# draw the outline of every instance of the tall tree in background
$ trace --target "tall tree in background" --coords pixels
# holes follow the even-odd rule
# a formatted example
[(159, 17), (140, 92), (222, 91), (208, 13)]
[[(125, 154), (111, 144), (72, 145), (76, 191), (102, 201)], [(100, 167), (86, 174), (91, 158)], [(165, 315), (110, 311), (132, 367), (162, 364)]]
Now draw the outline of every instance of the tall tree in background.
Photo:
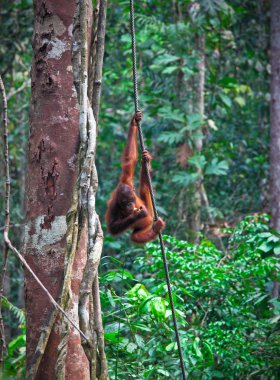
[[(194, 109), (201, 117), (203, 120), (205, 109), (204, 102), (205, 75), (205, 36), (201, 31), (200, 34), (196, 36), (196, 47), (197, 53), (199, 57), (199, 61), (197, 65), (198, 75), (197, 73), (196, 86), (195, 92), (196, 94), (195, 105)], [(201, 205), (202, 207), (203, 174), (201, 168), (197, 168), (197, 179), (194, 184), (194, 190), (192, 207), (190, 217), (190, 228), (193, 234), (193, 239), (192, 239), (195, 243), (199, 243), (199, 234), (201, 227)], [(194, 152), (199, 155), (201, 153), (203, 146), (203, 136), (202, 129), (200, 126), (197, 131), (198, 137), (194, 141)]]
[[(27, 363), (29, 379), (89, 379), (89, 362), (92, 368), (93, 378), (107, 379), (107, 371), (102, 328), (97, 269), (102, 248), (103, 236), (98, 217), (95, 211), (95, 195), (97, 187), (97, 175), (94, 163), (96, 132), (96, 122), (98, 112), (104, 44), (106, 1), (96, 2), (93, 38), (94, 58), (88, 60), (92, 20), (92, 1), (70, 1), (36, 0), (34, 4), (35, 19), (33, 39), (33, 58), (31, 76), (32, 97), (31, 103), (27, 181), (26, 194), (26, 220), (24, 250), (26, 259), (45, 286), (82, 331), (88, 340), (82, 343), (79, 333), (61, 316), (52, 308), (45, 294), (30, 274), (26, 272), (25, 291), (27, 330)], [(89, 101), (87, 97), (88, 61), (93, 72), (92, 78), (94, 82)], [(94, 96), (95, 119), (90, 105)]]
[[(277, 0), (272, 0), (271, 3), (271, 106), (270, 110), (271, 130), (270, 153), (270, 164), (271, 186), (271, 224), (273, 228), (280, 232), (280, 2)], [(277, 298), (279, 294), (279, 283), (274, 281), (273, 293), (273, 297)]]

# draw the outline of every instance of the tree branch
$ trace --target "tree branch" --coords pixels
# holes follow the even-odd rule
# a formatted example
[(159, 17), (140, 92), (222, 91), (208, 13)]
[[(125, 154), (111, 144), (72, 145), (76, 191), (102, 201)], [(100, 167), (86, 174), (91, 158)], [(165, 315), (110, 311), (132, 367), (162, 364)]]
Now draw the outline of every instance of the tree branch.
[(17, 89), (8, 93), (7, 98), (7, 103), (10, 99), (10, 98), (14, 96), (22, 91), (28, 86), (30, 86), (31, 81), (30, 80), (30, 79), (26, 81)]

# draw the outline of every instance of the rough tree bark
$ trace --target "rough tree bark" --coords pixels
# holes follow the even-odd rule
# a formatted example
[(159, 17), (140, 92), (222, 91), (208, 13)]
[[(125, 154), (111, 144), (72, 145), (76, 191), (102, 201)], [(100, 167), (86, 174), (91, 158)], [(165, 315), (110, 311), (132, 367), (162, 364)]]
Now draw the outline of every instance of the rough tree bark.
[[(33, 58), (31, 76), (32, 97), (31, 101), (26, 204), (25, 257), (35, 272), (57, 300), (63, 277), (67, 227), (66, 216), (71, 204), (72, 195), (77, 175), (77, 159), (79, 139), (78, 121), (79, 111), (76, 92), (73, 86), (72, 55), (71, 51), (73, 18), (75, 9), (75, 1), (36, 0), (34, 4), (35, 21), (33, 39)], [(42, 331), (48, 322), (52, 307), (42, 291), (31, 276), (26, 272), (25, 291), (25, 298), (27, 325), (27, 367), (31, 365), (35, 349)], [(53, 328), (37, 375), (37, 379), (54, 379), (57, 356), (57, 348), (63, 328), (61, 320), (57, 319)], [(68, 349), (69, 379), (86, 378), (88, 371), (88, 362), (81, 346), (79, 336), (72, 330)], [(85, 263), (86, 241), (81, 245), (75, 260), (72, 287), (74, 298), (78, 297), (81, 272)], [(74, 309), (73, 318), (77, 320)]]
[[(270, 146), (270, 173), (271, 213), (271, 226), (275, 229), (280, 232), (280, 4), (279, 0), (271, 0), (271, 50), (270, 48), (271, 55), (271, 93), (270, 116), (271, 129)], [(277, 298), (279, 295), (279, 283), (274, 282), (273, 297)]]
[[(35, 21), (33, 39), (33, 58), (31, 76), (32, 97), (31, 101), (28, 164), (26, 194), (26, 221), (24, 245), (23, 249), (28, 262), (43, 283), (71, 317), (79, 327), (78, 309), (81, 283), (84, 269), (90, 259), (92, 250), (101, 253), (103, 235), (94, 207), (97, 177), (94, 165), (96, 126), (87, 106), (87, 96), (86, 81), (79, 87), (79, 76), (75, 52), (80, 51), (82, 64), (87, 59), (86, 54), (87, 47), (75, 39), (73, 28), (80, 29), (79, 35), (82, 39), (84, 31), (87, 36), (91, 36), (92, 1), (58, 0), (34, 0)], [(83, 348), (79, 333), (56, 313), (36, 281), (26, 271), (25, 292), (27, 327), (27, 366), (30, 370), (29, 378), (44, 379), (89, 379), (89, 362)], [(100, 360), (99, 367), (103, 368), (103, 379), (107, 377), (104, 344), (100, 344), (99, 349)], [(88, 187), (88, 194), (82, 186), (87, 184), (83, 181), (83, 170), (89, 170), (90, 183)], [(101, 342), (103, 337), (102, 324), (96, 316), (96, 322)], [(86, 133), (87, 119), (90, 126), (88, 134), (91, 138), (91, 143), (86, 141)], [(84, 79), (88, 75), (84, 70), (88, 65), (82, 66), (80, 76)], [(88, 209), (83, 211), (84, 204), (83, 197), (87, 197)], [(83, 42), (90, 46), (90, 39), (83, 38)], [(100, 313), (99, 300), (94, 300), (97, 304), (96, 310)], [(81, 22), (80, 16), (84, 17), (85, 23)], [(86, 245), (90, 238), (90, 248)], [(92, 221), (85, 222), (90, 216)], [(78, 180), (78, 171), (82, 172)], [(83, 157), (88, 152), (90, 157)], [(82, 144), (79, 150), (79, 140)], [(97, 277), (92, 279), (96, 283)]]

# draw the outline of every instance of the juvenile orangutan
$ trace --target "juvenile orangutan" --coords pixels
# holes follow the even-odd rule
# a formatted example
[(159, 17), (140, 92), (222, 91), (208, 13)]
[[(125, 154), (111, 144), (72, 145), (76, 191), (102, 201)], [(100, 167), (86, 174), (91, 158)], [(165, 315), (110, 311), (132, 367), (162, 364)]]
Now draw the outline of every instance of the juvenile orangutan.
[(108, 208), (106, 214), (106, 220), (109, 232), (113, 235), (119, 234), (129, 229), (132, 229), (131, 240), (137, 243), (145, 243), (154, 239), (165, 226), (165, 222), (160, 218), (154, 222), (154, 217), (152, 203), (150, 194), (145, 166), (146, 161), (150, 171), (151, 156), (147, 150), (143, 151), (142, 158), (142, 166), (141, 170), (139, 196), (136, 194), (133, 181), (135, 166), (138, 158), (137, 137), (137, 120), (139, 123), (142, 119), (142, 114), (139, 110), (133, 117), (131, 121), (127, 142), (122, 158), (122, 172), (118, 186), (114, 190), (108, 203)]

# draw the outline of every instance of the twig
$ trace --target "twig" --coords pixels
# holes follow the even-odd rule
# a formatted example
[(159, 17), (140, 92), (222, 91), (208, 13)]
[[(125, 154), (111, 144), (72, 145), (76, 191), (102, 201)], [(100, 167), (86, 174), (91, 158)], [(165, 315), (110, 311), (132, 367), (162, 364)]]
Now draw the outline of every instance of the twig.
[(265, 371), (266, 372), (270, 369), (275, 367), (277, 367), (272, 365), (264, 368), (261, 368), (253, 372), (252, 372), (248, 375), (248, 379), (250, 379), (256, 375), (260, 373)]
[(200, 326), (203, 327), (205, 321), (210, 310), (210, 306), (212, 301), (212, 298), (211, 298), (208, 300), (207, 309), (205, 313), (201, 322)]
[[(23, 224), (15, 224), (11, 223), (10, 225), (10, 229), (13, 228), (21, 228), (25, 225)], [(5, 230), (5, 226), (1, 226), (0, 229), (0, 231), (4, 231)]]
[(230, 254), (228, 253), (222, 257), (219, 262), (217, 266), (218, 268), (229, 256), (230, 258)]
[(10, 99), (10, 98), (14, 96), (22, 91), (28, 86), (30, 86), (31, 81), (29, 80), (26, 81), (17, 89), (13, 91), (10, 91), (7, 96), (7, 103)]
[(51, 295), (47, 289), (36, 275), (23, 257), (20, 253), (12, 244), (8, 237), (9, 236), (5, 236), (5, 242), (8, 246), (9, 249), (14, 252), (24, 266), (29, 272), (35, 280), (48, 297), (51, 302), (56, 309), (60, 311), (63, 315), (71, 324), (81, 335), (86, 341), (88, 341), (87, 337), (84, 334), (71, 318), (55, 300), (52, 295)]

